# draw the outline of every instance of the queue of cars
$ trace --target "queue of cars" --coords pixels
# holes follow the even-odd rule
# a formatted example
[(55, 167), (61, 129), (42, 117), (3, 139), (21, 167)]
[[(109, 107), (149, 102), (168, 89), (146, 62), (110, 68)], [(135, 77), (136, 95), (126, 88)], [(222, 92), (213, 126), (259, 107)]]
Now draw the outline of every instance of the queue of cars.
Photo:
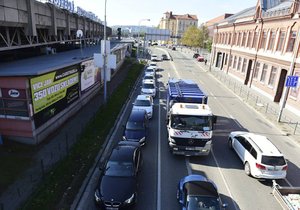
[[(156, 80), (155, 76), (158, 68), (155, 62), (151, 62), (145, 69), (140, 93), (135, 100), (130, 114), (124, 127), (123, 138), (124, 141), (120, 141), (113, 150), (108, 160), (103, 168), (101, 168), (102, 174), (99, 183), (95, 192), (95, 200), (102, 208), (111, 210), (122, 209), (125, 207), (130, 207), (136, 203), (137, 197), (137, 175), (141, 168), (142, 158), (142, 154), (141, 147), (146, 144), (147, 140), (148, 128), (149, 121), (153, 116), (153, 108), (154, 104), (153, 99), (156, 95)], [(249, 176), (261, 179), (283, 179), (286, 177), (288, 165), (283, 155), (267, 137), (249, 132), (239, 131), (232, 131), (228, 137), (228, 146), (231, 150), (235, 151), (243, 163), (245, 172)], [(222, 202), (216, 184), (211, 180), (202, 175), (192, 174), (182, 178), (178, 183), (176, 198), (183, 210), (198, 210), (202, 209), (219, 210), (227, 208), (228, 204)]]

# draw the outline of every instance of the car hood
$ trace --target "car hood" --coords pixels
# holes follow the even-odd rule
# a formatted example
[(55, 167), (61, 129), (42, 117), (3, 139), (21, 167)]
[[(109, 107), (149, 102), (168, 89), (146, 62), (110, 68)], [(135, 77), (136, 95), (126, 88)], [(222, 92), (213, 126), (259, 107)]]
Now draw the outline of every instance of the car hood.
[(135, 139), (139, 141), (141, 138), (145, 137), (145, 130), (125, 130), (125, 135), (126, 139), (131, 140)]
[(155, 91), (155, 89), (150, 89), (142, 88), (142, 92), (147, 93), (154, 93)]
[(142, 109), (146, 111), (148, 113), (152, 112), (152, 107), (146, 106), (133, 106), (133, 109)]
[(111, 201), (121, 202), (121, 203), (128, 199), (132, 194), (136, 192), (136, 179), (133, 177), (119, 177), (103, 176), (100, 186), (100, 192), (103, 197), (103, 200), (113, 202)]

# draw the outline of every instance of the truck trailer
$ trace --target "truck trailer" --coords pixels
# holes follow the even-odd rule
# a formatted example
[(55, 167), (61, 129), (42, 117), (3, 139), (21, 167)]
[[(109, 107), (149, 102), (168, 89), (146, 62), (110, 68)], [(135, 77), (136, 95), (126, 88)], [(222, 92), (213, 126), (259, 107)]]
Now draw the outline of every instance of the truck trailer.
[(212, 112), (207, 103), (208, 101), (208, 96), (193, 80), (169, 79), (168, 83), (167, 104), (167, 114), (166, 121), (168, 133), (168, 142), (170, 151), (174, 154), (189, 156), (197, 156), (208, 155), (212, 147), (212, 140), (214, 125), (216, 122), (217, 117)]

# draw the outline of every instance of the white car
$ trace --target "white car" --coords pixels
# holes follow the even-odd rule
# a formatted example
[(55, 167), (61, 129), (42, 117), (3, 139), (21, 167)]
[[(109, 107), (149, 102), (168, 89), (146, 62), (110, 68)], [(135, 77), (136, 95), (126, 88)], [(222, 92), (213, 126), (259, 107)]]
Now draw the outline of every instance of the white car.
[(145, 71), (145, 76), (146, 74), (153, 75), (155, 78), (155, 69), (152, 67), (150, 66), (146, 68)]
[(153, 97), (154, 99), (156, 95), (156, 89), (155, 80), (143, 80), (142, 86), (141, 89), (141, 94), (145, 95), (149, 95)]
[(267, 137), (260, 135), (252, 133), (241, 131), (235, 131), (230, 133), (228, 140), (228, 146), (235, 151), (243, 163), (245, 172), (248, 176), (252, 176), (256, 178), (263, 179), (283, 179), (286, 177), (288, 165), (283, 155), (271, 141)]
[(150, 62), (148, 66), (151, 67), (156, 71), (158, 68), (156, 63), (154, 62)]
[(153, 115), (153, 98), (149, 95), (138, 95), (134, 103), (133, 104), (133, 109), (142, 109), (146, 111), (147, 113), (148, 119), (151, 119)]
[(152, 54), (151, 57), (151, 61), (158, 61), (158, 56), (154, 54)]
[(146, 73), (143, 78), (143, 82), (145, 80), (150, 80), (148, 79), (153, 80), (155, 81), (155, 76), (152, 74)]

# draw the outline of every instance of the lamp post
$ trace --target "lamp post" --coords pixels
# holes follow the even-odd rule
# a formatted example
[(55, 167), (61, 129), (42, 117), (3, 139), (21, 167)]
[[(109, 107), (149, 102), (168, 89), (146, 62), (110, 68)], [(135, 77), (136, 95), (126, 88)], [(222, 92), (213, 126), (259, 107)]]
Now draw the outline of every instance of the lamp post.
[(139, 51), (140, 37), (140, 25), (142, 21), (150, 21), (150, 19), (142, 19), (139, 21), (138, 28), (138, 42), (136, 56), (137, 61), (139, 56)]
[(106, 45), (106, 41), (107, 37), (106, 30), (107, 25), (106, 22), (106, 6), (107, 0), (105, 0), (105, 5), (104, 9), (105, 7), (104, 16), (104, 47), (103, 60), (104, 58), (103, 63), (103, 69), (104, 73), (103, 71), (104, 79), (104, 104), (108, 103), (107, 102), (107, 87), (106, 70), (107, 58)]

